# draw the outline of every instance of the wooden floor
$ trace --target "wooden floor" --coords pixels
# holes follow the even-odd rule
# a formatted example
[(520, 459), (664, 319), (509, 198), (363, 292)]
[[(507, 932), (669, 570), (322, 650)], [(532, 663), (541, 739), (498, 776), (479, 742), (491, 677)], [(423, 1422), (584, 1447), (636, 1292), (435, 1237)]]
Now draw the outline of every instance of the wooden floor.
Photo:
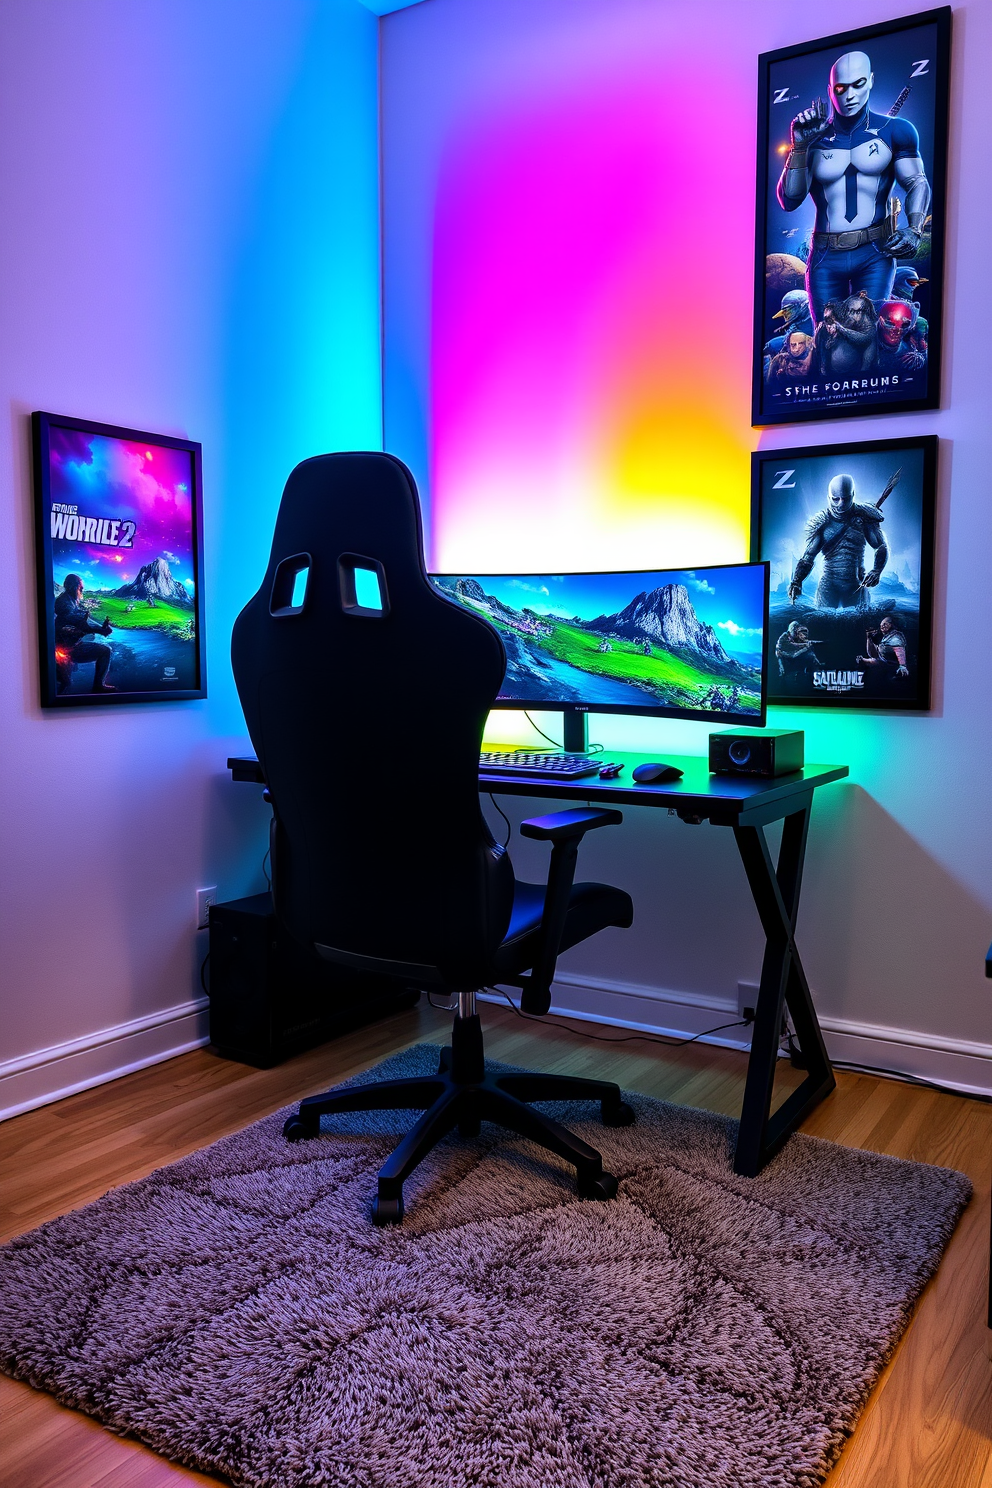
[[(806, 1121), (805, 1131), (848, 1145), (958, 1168), (971, 1176), (977, 1192), (952, 1240), (939, 1273), (921, 1300), (914, 1322), (881, 1380), (844, 1455), (829, 1479), (829, 1488), (992, 1488), (992, 1367), (984, 1318), (992, 1157), (992, 1107), (887, 1080), (838, 1073), (839, 1089)], [(197, 1051), (0, 1125), (0, 1239), (9, 1238), (222, 1136), (305, 1094), (320, 1090), (421, 1038), (440, 1039), (450, 1019), (424, 1006), (345, 1037), (270, 1071), (258, 1071)], [(114, 1437), (85, 1416), (58, 1406), (50, 1397), (0, 1376), (0, 1488), (162, 1488), (217, 1480), (172, 1465), (138, 1444)], [(746, 1056), (703, 1046), (672, 1050), (658, 1043), (604, 1044), (488, 1006), (482, 1010), (490, 1054), (515, 1063), (569, 1073), (594, 1073), (645, 1093), (737, 1115)], [(619, 1037), (621, 1030), (596, 1028), (605, 1037)]]

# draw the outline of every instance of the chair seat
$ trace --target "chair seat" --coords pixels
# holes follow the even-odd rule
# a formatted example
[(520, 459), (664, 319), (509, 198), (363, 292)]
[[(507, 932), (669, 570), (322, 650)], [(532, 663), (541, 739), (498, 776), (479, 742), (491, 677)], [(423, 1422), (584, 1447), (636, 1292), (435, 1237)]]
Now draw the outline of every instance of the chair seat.
[[(628, 928), (633, 921), (633, 904), (629, 894), (612, 886), (591, 882), (573, 884), (560, 949), (564, 951), (608, 926)], [(515, 879), (511, 918), (505, 937), (495, 953), (494, 962), (497, 971), (504, 974), (516, 974), (533, 966), (540, 935), (540, 927), (547, 885), (526, 883)]]

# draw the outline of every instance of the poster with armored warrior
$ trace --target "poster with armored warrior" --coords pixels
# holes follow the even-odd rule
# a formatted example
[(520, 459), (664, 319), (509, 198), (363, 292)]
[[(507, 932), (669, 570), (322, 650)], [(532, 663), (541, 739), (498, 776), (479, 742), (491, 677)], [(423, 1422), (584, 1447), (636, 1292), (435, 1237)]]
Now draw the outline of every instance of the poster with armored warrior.
[(759, 452), (752, 456), (752, 559), (770, 562), (768, 702), (777, 704), (926, 710), (930, 705), (934, 508), (938, 440), (934, 435), (904, 439)]
[(947, 137), (950, 6), (760, 56), (752, 422), (762, 425), (938, 407)]

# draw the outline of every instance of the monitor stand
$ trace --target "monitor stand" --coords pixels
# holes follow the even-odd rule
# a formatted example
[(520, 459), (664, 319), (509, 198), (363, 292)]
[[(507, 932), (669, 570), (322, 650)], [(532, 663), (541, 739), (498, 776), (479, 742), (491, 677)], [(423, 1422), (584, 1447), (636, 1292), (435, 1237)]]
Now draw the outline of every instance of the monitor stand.
[(563, 749), (566, 754), (586, 754), (588, 750), (588, 715), (583, 712), (574, 712), (566, 711), (563, 715)]

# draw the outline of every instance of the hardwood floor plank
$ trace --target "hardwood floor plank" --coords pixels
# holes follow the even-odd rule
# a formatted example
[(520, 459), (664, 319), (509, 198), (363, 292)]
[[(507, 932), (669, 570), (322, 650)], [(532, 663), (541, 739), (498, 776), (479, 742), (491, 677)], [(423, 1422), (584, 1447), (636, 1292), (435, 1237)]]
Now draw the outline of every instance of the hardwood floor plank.
[(60, 1406), (54, 1399), (0, 1375), (0, 1418), (4, 1427), (0, 1443), (0, 1483), (5, 1488), (126, 1488), (176, 1488), (185, 1482), (216, 1486), (219, 1480), (175, 1465), (139, 1443), (117, 1437), (89, 1417)]

